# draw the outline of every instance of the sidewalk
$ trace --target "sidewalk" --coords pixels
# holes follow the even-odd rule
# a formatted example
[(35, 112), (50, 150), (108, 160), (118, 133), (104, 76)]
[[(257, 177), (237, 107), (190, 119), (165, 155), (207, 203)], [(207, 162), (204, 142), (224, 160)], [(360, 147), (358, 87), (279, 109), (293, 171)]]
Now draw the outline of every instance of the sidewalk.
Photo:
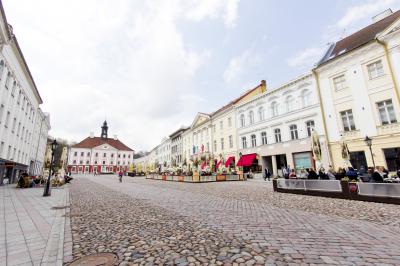
[[(65, 206), (69, 207), (69, 197), (68, 187), (53, 189), (50, 197), (43, 197), (43, 188), (16, 189), (14, 184), (10, 185), (0, 186), (0, 266), (23, 265), (62, 265), (63, 261), (64, 241), (64, 231), (66, 220), (65, 214), (67, 210)], [(67, 234), (66, 238), (70, 241), (71, 237)], [(51, 209), (54, 207), (63, 207), (56, 209)]]

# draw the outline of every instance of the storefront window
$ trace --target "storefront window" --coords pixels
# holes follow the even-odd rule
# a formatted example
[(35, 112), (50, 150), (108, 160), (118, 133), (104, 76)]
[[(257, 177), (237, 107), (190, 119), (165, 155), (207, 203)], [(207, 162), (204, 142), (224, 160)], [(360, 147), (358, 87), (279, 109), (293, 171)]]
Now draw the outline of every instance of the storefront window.
[(387, 149), (383, 149), (388, 171), (396, 171), (400, 169), (400, 148), (391, 148)]
[(304, 152), (302, 153), (297, 153), (293, 154), (294, 163), (297, 175), (298, 174), (299, 174), (301, 169), (303, 168), (305, 169), (314, 167), (312, 165), (312, 156), (311, 152)]

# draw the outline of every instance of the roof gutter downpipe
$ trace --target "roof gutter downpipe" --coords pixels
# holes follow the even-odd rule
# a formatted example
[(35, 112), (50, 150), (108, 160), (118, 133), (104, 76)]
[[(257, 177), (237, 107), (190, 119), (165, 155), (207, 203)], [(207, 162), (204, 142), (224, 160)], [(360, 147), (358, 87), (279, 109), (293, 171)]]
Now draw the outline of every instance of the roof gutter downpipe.
[(328, 160), (331, 166), (332, 165), (334, 168), (335, 166), (332, 161), (332, 155), (331, 150), (329, 146), (329, 134), (327, 128), (325, 115), (324, 108), (322, 100), (320, 85), (319, 76), (318, 72), (315, 70), (319, 67), (317, 66), (316, 68), (312, 69), (313, 74), (316, 81), (318, 96), (320, 104), (320, 109), (321, 109), (323, 125), (325, 133), (326, 142), (326, 146), (328, 151)]
[(394, 87), (397, 98), (398, 103), (400, 103), (400, 94), (398, 83), (393, 71), (391, 59), (389, 55), (388, 46), (386, 42), (377, 38), (375, 38), (376, 42), (381, 45), (384, 49), (385, 56), (388, 63), (389, 69)]

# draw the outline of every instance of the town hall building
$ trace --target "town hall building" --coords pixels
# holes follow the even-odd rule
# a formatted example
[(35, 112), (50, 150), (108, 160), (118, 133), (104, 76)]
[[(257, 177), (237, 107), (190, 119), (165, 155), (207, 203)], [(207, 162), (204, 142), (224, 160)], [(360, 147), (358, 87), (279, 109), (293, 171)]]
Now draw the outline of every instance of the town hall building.
[(128, 171), (131, 164), (132, 164), (133, 160), (134, 151), (119, 140), (115, 136), (112, 138), (108, 138), (108, 126), (105, 120), (102, 127), (101, 137), (95, 137), (93, 133), (88, 137), (71, 147), (68, 159), (68, 172), (74, 174), (81, 173), (79, 174), (109, 173), (113, 173), (121, 171)]

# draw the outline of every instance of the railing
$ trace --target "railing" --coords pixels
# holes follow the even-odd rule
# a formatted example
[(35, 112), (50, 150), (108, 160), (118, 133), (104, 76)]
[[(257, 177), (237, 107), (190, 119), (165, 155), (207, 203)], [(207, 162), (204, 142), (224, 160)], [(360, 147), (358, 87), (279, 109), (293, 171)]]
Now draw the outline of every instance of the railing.
[(358, 183), (358, 194), (361, 195), (370, 196), (387, 197), (396, 198), (400, 198), (400, 184), (386, 183)]
[(336, 180), (309, 180), (287, 179), (279, 179), (278, 178), (277, 183), (278, 188), (289, 189), (302, 190), (306, 191), (307, 190), (321, 191), (340, 192), (342, 191), (340, 181)]

